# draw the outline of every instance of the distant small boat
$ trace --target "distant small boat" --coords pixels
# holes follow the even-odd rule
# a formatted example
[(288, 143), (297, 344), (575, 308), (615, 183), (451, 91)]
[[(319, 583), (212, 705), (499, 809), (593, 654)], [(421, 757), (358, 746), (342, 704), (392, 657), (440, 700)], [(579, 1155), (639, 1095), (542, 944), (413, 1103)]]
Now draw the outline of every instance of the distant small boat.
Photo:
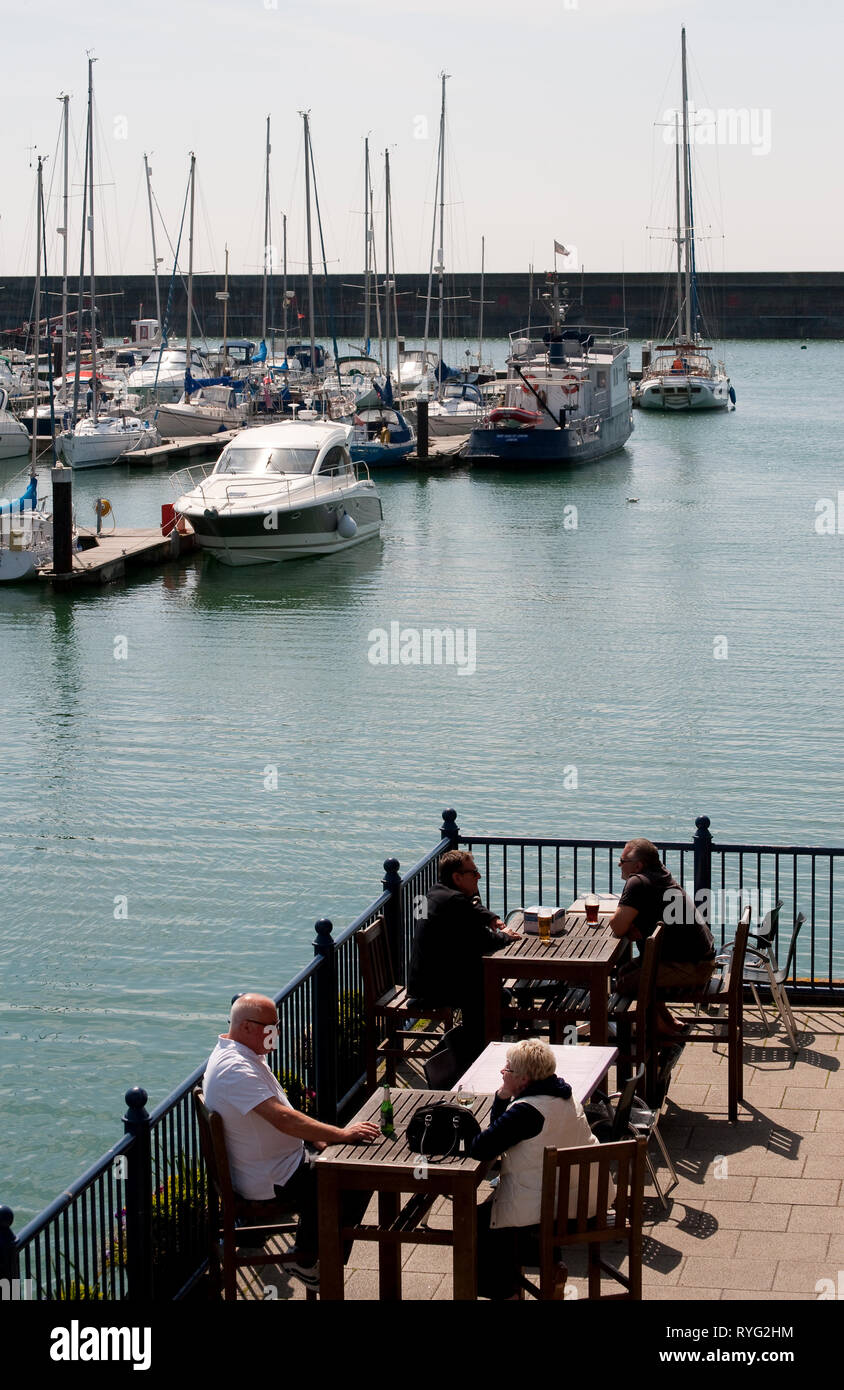
[(26, 428), (8, 409), (9, 394), (5, 388), (0, 387), (0, 460), (24, 457), (29, 453), (31, 445), (30, 436)]
[(415, 449), (416, 437), (405, 416), (395, 409), (387, 407), (378, 407), (358, 411), (354, 417), (354, 432), (351, 439), (350, 452), (353, 462), (360, 462), (376, 467), (401, 463)]
[(452, 380), (445, 383), (440, 397), (431, 401), (428, 408), (429, 431), (432, 437), (445, 437), (468, 434), (480, 424), (486, 412), (486, 403), (477, 385), (459, 380)]
[(130, 452), (149, 449), (161, 444), (161, 437), (155, 426), (135, 416), (127, 415), (122, 417), (101, 416), (97, 419), (87, 417), (78, 423), (74, 430), (65, 431), (59, 438), (59, 445), (65, 461), (74, 469), (87, 468), (111, 465)]
[(33, 473), (26, 491), (16, 502), (0, 501), (0, 583), (19, 582), (36, 577), (40, 565), (48, 560), (52, 553), (52, 518), (37, 506), (37, 478)]

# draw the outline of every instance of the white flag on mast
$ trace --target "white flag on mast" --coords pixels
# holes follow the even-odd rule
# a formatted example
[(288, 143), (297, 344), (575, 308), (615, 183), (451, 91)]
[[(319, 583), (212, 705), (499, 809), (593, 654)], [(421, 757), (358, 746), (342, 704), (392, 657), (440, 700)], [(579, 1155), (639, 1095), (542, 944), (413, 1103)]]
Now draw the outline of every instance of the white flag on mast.
[(566, 246), (555, 240), (554, 245), (555, 258), (558, 257), (562, 258), (562, 268), (565, 270), (576, 270), (578, 266), (577, 248), (573, 246)]

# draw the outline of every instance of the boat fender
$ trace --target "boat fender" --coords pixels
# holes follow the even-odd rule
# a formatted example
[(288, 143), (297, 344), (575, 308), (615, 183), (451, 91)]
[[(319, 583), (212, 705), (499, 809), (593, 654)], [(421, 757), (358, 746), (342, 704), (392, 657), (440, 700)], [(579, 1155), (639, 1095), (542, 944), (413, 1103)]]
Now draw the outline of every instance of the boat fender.
[(729, 393), (729, 398), (734, 406), (736, 402), (736, 395), (734, 387), (730, 384)]
[(353, 517), (344, 510), (338, 520), (337, 527), (337, 531), (340, 536), (345, 539), (350, 539), (356, 534), (358, 527)]

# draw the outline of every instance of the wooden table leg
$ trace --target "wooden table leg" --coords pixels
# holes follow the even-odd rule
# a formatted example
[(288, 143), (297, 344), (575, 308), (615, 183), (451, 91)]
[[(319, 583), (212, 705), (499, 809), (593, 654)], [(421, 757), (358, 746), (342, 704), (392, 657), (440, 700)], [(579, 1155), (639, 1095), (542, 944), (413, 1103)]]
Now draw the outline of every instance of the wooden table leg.
[(608, 1015), (609, 981), (607, 974), (603, 971), (590, 973), (589, 987), (590, 991), (590, 1036), (589, 1040), (591, 1045), (608, 1046)]
[[(401, 1261), (402, 1247), (400, 1243), (393, 1241), (379, 1243), (379, 1300), (384, 1301), (401, 1301)], [(379, 1227), (383, 1230), (392, 1226), (400, 1212), (400, 1193), (392, 1191), (378, 1191), (378, 1217)]]
[(477, 1234), (476, 1191), (474, 1183), (460, 1183), (455, 1186), (452, 1203), (453, 1209), (453, 1301), (477, 1301)]
[(496, 1041), (500, 1040), (502, 1035), (501, 988), (501, 982), (503, 978), (493, 966), (485, 963), (484, 968), (485, 1010), (485, 1042)]
[(344, 1272), (341, 1230), (340, 1191), (338, 1176), (326, 1167), (318, 1168), (319, 1178), (319, 1248), (320, 1270), (320, 1300), (325, 1301), (342, 1301), (344, 1297)]

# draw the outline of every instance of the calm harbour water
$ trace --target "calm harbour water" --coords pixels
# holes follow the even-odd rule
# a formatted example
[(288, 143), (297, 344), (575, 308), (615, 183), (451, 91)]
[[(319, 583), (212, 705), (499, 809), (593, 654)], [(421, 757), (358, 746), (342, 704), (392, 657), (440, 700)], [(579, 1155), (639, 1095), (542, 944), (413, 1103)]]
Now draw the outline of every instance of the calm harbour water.
[[(379, 475), (386, 519), (382, 538), (336, 557), (231, 571), (206, 558), (72, 599), (29, 588), (0, 591), (3, 795), (0, 1027), (0, 1200), (15, 1208), (17, 1228), (122, 1133), (123, 1091), (142, 1083), (155, 1105), (211, 1050), (235, 990), (279, 987), (310, 958), (315, 918), (327, 915), (341, 928), (379, 891), (383, 857), (395, 853), (406, 867), (436, 841), (442, 807), (454, 805), (464, 832), (689, 837), (697, 814), (709, 814), (716, 836), (782, 843), (840, 844), (839, 756), (844, 740), (844, 650), (838, 636), (844, 538), (815, 533), (815, 503), (841, 487), (844, 343), (737, 343), (727, 353), (739, 409), (728, 416), (671, 419), (636, 411), (634, 437), (617, 457), (570, 474), (471, 472)], [(388, 625), (475, 628), (478, 669), (370, 664), (370, 630)], [(119, 467), (73, 477), (78, 519), (91, 523), (95, 495), (110, 497), (118, 525), (153, 525), (170, 493), (165, 469)], [(116, 637), (128, 639), (127, 660), (114, 659)], [(564, 769), (575, 766), (578, 788), (564, 787)], [(577, 530), (564, 526), (569, 505), (577, 506)], [(716, 639), (727, 638), (726, 659), (714, 658)], [(0, 493), (13, 492), (8, 464)]]

